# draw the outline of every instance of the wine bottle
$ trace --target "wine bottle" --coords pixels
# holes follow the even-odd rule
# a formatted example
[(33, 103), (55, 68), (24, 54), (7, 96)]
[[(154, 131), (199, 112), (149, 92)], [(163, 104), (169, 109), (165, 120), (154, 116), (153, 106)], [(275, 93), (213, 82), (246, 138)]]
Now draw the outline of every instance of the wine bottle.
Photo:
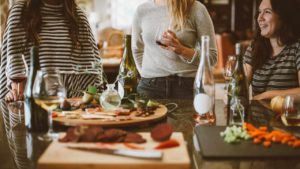
[[(242, 44), (238, 43), (235, 45), (235, 49), (237, 61), (236, 65), (232, 78), (228, 87), (228, 105), (229, 119), (234, 119), (245, 118), (247, 115), (249, 103), (249, 94), (247, 80), (244, 70), (243, 65), (243, 57), (241, 54), (241, 45)], [(233, 120), (229, 121), (229, 124), (240, 124), (246, 119), (243, 119), (239, 120)], [(242, 111), (236, 114), (237, 105), (239, 106), (238, 110)]]
[(201, 39), (201, 55), (200, 62), (195, 79), (194, 86), (194, 107), (195, 109), (198, 113), (199, 114), (197, 118), (196, 117), (196, 122), (201, 125), (214, 125), (216, 121), (215, 110), (214, 111), (215, 95), (215, 86), (213, 74), (213, 66), (211, 65), (209, 51), (209, 40), (210, 40), (209, 36), (202, 36)]
[(119, 74), (119, 76), (123, 77), (126, 76), (125, 78), (120, 78), (118, 82), (118, 91), (121, 98), (128, 96), (131, 93), (136, 93), (136, 90), (138, 82), (138, 73), (134, 60), (132, 53), (131, 46), (131, 35), (125, 35), (125, 46), (122, 61), (120, 65)]
[(42, 108), (35, 103), (32, 92), (33, 90), (34, 81), (38, 70), (40, 69), (38, 55), (38, 48), (37, 46), (33, 46), (30, 51), (30, 69), (27, 82), (24, 93), (25, 101), (25, 124), (27, 129), (31, 132), (46, 132), (48, 129), (48, 120), (47, 111)]

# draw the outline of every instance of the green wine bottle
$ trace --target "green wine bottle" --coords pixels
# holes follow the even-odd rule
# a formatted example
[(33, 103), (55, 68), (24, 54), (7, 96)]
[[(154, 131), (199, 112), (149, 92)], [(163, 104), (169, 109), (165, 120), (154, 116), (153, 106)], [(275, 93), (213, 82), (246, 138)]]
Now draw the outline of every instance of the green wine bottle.
[(126, 77), (124, 78), (120, 78), (118, 82), (118, 91), (121, 98), (126, 97), (130, 94), (132, 93), (136, 93), (137, 92), (136, 90), (138, 82), (138, 73), (134, 60), (132, 53), (131, 46), (131, 35), (125, 35), (125, 46), (122, 61), (120, 65), (119, 74), (120, 77)]
[[(237, 43), (235, 47), (236, 49), (236, 53), (237, 61), (233, 75), (229, 85), (228, 94), (228, 100), (229, 124), (242, 124), (244, 121), (248, 113), (249, 101), (249, 94), (247, 80), (243, 66), (243, 57), (241, 53), (241, 44)], [(238, 110), (242, 111), (243, 112), (236, 113), (237, 105), (239, 106)]]
[(39, 62), (38, 47), (34, 45), (31, 49), (30, 54), (30, 70), (28, 75), (27, 82), (24, 93), (25, 99), (25, 124), (27, 129), (31, 132), (46, 132), (48, 129), (48, 115), (47, 111), (43, 109), (35, 103), (33, 96), (33, 92), (32, 94), (35, 79), (37, 72), (40, 68)]

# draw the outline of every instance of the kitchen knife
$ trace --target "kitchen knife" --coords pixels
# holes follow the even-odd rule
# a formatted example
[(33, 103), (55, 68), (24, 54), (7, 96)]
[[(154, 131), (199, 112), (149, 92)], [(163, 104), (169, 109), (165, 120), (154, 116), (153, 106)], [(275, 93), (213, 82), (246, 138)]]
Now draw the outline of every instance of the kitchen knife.
[(137, 150), (119, 149), (99, 148), (97, 147), (84, 147), (68, 145), (67, 148), (78, 150), (86, 151), (91, 152), (107, 154), (123, 156), (128, 157), (138, 158), (145, 159), (150, 159), (161, 160), (163, 155), (163, 152), (159, 151), (141, 150)]

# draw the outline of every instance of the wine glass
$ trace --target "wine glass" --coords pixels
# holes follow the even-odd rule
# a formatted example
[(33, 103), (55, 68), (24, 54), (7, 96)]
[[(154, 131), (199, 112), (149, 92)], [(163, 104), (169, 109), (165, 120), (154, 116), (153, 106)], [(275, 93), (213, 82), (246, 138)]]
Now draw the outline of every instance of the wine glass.
[(288, 125), (299, 125), (300, 123), (300, 95), (287, 95), (284, 100), (283, 107), (283, 114), (285, 118)]
[(228, 104), (227, 103), (228, 100), (227, 95), (229, 91), (228, 92), (229, 88), (228, 90), (229, 83), (232, 78), (235, 68), (236, 62), (236, 57), (233, 55), (229, 55), (224, 67), (223, 76), (225, 80), (225, 84), (224, 89), (226, 93), (223, 99), (224, 103)]
[(43, 108), (44, 109), (48, 112), (48, 120), (49, 128), (47, 133), (42, 136), (38, 137), (41, 140), (45, 141), (49, 141), (57, 138), (58, 136), (59, 135), (53, 132), (52, 119), (52, 111), (58, 107), (64, 99), (66, 95), (66, 93), (65, 89), (62, 84), (60, 74), (58, 70), (49, 70), (47, 71), (38, 71), (35, 80), (33, 90), (33, 96), (36, 104)]
[(234, 72), (236, 61), (236, 57), (233, 55), (229, 55), (224, 68), (223, 74), (226, 84), (228, 84), (228, 83), (231, 79)]
[(160, 24), (157, 29), (155, 37), (155, 43), (160, 46), (165, 47), (166, 47), (168, 46), (164, 44), (161, 42), (165, 39), (163, 37), (164, 33), (168, 30), (171, 30), (171, 22), (167, 23), (169, 22), (164, 22)]
[[(28, 73), (28, 66), (25, 59), (24, 55), (12, 55), (7, 58), (6, 73), (6, 75), (7, 79), (8, 79), (17, 85), (17, 101), (22, 100), (22, 97), (25, 84), (27, 79)], [(21, 87), (22, 84), (22, 89)]]

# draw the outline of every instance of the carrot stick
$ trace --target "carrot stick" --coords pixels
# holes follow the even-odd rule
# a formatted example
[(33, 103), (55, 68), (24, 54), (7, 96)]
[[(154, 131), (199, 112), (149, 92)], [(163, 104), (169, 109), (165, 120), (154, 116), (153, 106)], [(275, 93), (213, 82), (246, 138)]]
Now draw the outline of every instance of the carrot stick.
[(129, 143), (124, 143), (125, 146), (131, 149), (133, 149), (144, 150), (145, 148), (141, 146), (135, 144)]
[(172, 139), (162, 142), (155, 147), (154, 149), (164, 149), (169, 148), (176, 147), (180, 145), (178, 141), (174, 139)]
[(264, 141), (263, 145), (266, 147), (270, 147), (271, 145), (271, 141)]

